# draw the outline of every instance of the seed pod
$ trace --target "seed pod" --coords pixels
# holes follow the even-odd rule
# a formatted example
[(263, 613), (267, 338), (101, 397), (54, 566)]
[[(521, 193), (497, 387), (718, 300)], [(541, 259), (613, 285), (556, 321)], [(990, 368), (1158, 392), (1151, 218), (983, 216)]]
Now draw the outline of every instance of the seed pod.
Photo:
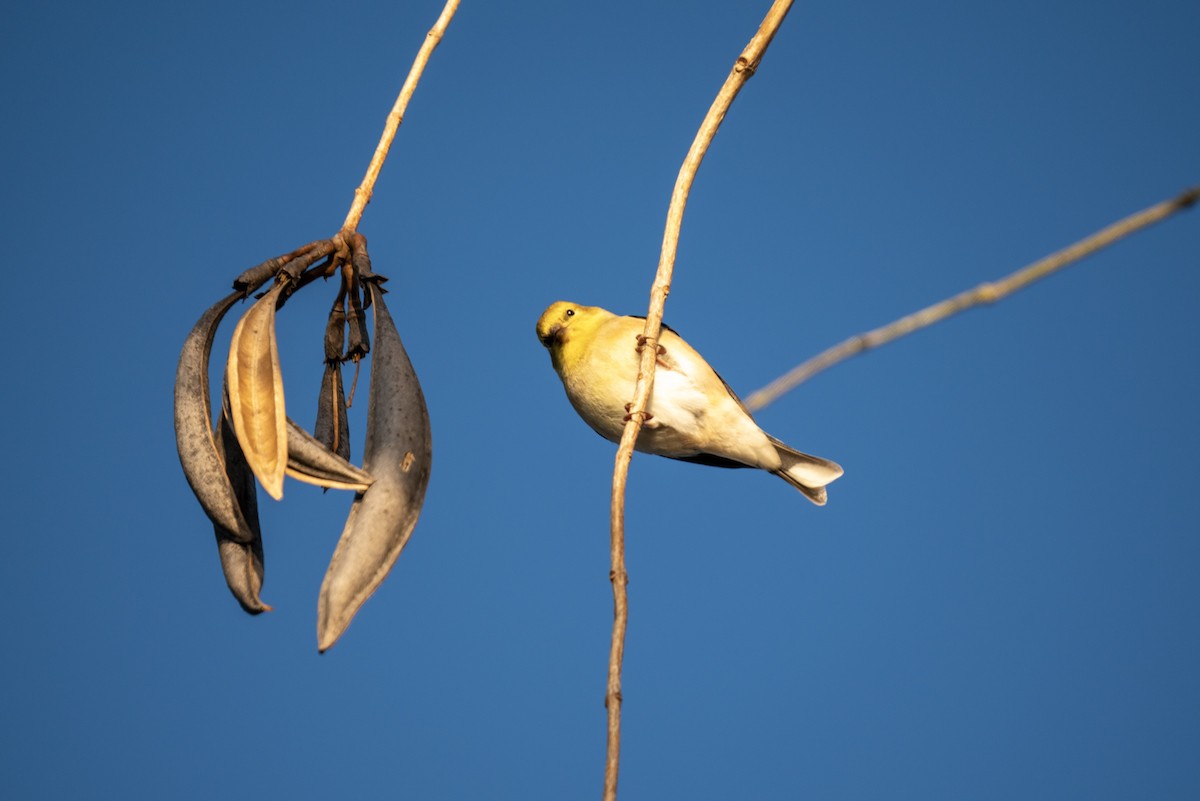
[(283, 479), (287, 464), (286, 416), (282, 380), (275, 334), (275, 311), (284, 283), (276, 284), (241, 317), (232, 337), (226, 375), (232, 422), (239, 443), (254, 474), (267, 492), (278, 501), (282, 497)]
[(177, 370), (174, 407), (177, 450), (186, 479), (201, 506), (214, 525), (227, 532), (229, 539), (243, 544), (252, 542), (256, 536), (244, 517), (237, 497), (226, 473), (224, 462), (218, 450), (213, 431), (208, 374), (209, 360), (215, 332), (221, 320), (232, 306), (244, 296), (239, 292), (235, 292), (216, 303), (202, 315), (185, 340)]
[(327, 362), (341, 362), (343, 357), (345, 342), (346, 315), (343, 301), (340, 295), (332, 307), (328, 318), (324, 341), (324, 357)]
[(347, 461), (351, 458), (348, 425), (348, 416), (340, 362), (326, 362), (318, 405), (318, 412), (314, 429), (314, 437), (328, 449)]
[(289, 418), (287, 422), (288, 454), (287, 476), (328, 489), (345, 489), (365, 491), (375, 480), (365, 471), (355, 466), (337, 454), (332, 452), (322, 443)]
[(324, 652), (336, 642), (366, 599), (375, 591), (391, 569), (412, 532), (421, 509), (431, 469), (431, 435), (428, 414), (420, 384), (375, 282), (366, 282), (374, 306), (375, 338), (363, 468), (375, 478), (373, 485), (355, 499), (322, 585), (318, 603), (318, 649)]
[(218, 453), (223, 459), (227, 476), (238, 501), (242, 513), (254, 537), (249, 543), (238, 542), (220, 525), (214, 525), (221, 564), (229, 588), (246, 613), (257, 614), (272, 609), (259, 598), (264, 574), (264, 557), (257, 505), (257, 490), (253, 474), (241, 450), (224, 410), (218, 420), (215, 436)]
[(360, 285), (356, 280), (347, 293), (348, 310), (347, 317), (349, 332), (345, 358), (356, 361), (370, 351), (370, 340), (366, 326), (364, 308), (360, 298)]

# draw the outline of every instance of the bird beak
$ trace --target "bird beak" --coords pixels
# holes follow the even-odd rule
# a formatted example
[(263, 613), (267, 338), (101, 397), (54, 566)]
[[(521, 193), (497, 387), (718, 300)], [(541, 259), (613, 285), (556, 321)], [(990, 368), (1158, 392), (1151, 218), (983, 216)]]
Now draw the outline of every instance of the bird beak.
[(562, 343), (564, 327), (560, 324), (555, 324), (539, 339), (545, 348), (549, 348), (556, 343)]

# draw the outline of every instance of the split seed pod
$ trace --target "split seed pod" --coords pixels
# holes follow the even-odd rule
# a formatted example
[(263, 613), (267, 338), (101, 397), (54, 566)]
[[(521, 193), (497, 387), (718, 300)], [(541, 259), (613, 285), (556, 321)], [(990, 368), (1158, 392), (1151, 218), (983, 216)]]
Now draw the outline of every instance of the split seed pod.
[(364, 470), (355, 466), (337, 454), (332, 452), (321, 442), (289, 418), (287, 424), (288, 461), (287, 475), (298, 480), (328, 489), (341, 489), (364, 491), (374, 482), (373, 477)]
[(283, 480), (287, 465), (287, 430), (282, 378), (275, 334), (275, 310), (285, 283), (278, 283), (241, 317), (232, 337), (226, 373), (232, 423), (240, 445), (253, 472), (269, 495), (277, 500), (282, 498)]
[(318, 412), (313, 434), (315, 438), (327, 448), (345, 459), (350, 459), (350, 450), (348, 413), (340, 363), (327, 361), (325, 365), (318, 402)]

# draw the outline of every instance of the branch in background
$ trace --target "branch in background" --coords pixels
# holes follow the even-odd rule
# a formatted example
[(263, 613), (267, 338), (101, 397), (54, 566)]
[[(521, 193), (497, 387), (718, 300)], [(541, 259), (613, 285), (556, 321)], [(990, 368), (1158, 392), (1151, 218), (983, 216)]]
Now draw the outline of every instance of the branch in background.
[(1174, 198), (1159, 203), (1125, 218), (1070, 246), (1021, 269), (994, 283), (986, 283), (902, 318), (892, 323), (846, 340), (794, 368), (786, 374), (748, 396), (744, 402), (752, 412), (763, 408), (818, 373), (853, 356), (878, 347), (976, 306), (993, 303), (1097, 251), (1138, 230), (1147, 227), (1195, 204), (1200, 197), (1200, 187), (1193, 187)]
[(775, 0), (755, 35), (739, 57), (704, 119), (679, 172), (670, 201), (658, 269), (652, 287), (644, 331), (641, 358), (634, 397), (615, 461), (611, 502), (611, 579), (614, 597), (614, 616), (606, 697), (608, 720), (607, 752), (603, 798), (607, 801), (616, 801), (619, 768), (621, 692), (621, 669), (628, 613), (624, 556), (624, 500), (629, 466), (635, 442), (644, 421), (646, 405), (653, 385), (659, 334), (666, 298), (669, 292), (683, 214), (689, 192), (700, 163), (734, 99), (758, 67), (768, 46), (792, 5), (792, 0)]
[(371, 198), (374, 186), (407, 107), (431, 54), (440, 42), (459, 5), (459, 0), (448, 0), (434, 26), (428, 33), (424, 42), (417, 55), (392, 109), (387, 118), (384, 130), (362, 182), (355, 192), (354, 200), (342, 228), (344, 234), (352, 233), (356, 230), (365, 209)]

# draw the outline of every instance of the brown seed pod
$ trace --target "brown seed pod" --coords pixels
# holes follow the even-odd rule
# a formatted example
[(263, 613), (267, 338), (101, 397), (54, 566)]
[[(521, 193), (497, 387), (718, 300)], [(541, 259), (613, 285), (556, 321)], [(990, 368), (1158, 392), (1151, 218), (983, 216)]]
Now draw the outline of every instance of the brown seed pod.
[(241, 292), (235, 292), (215, 304), (202, 315), (185, 340), (178, 365), (175, 388), (175, 428), (178, 455), (186, 478), (202, 508), (215, 525), (227, 532), (229, 538), (239, 543), (250, 543), (255, 537), (243, 514), (237, 497), (231, 485), (213, 433), (208, 374), (210, 354), (217, 326), (233, 304), (243, 297)]
[(339, 455), (330, 451), (325, 445), (289, 418), (287, 422), (288, 460), (287, 475), (298, 480), (328, 489), (341, 489), (364, 491), (374, 482), (373, 477), (364, 470), (355, 466)]
[(373, 281), (366, 283), (374, 308), (375, 336), (363, 466), (376, 480), (366, 492), (356, 497), (322, 585), (318, 605), (318, 650), (325, 651), (337, 641), (367, 598), (380, 586), (404, 547), (418, 519), (430, 474), (432, 456), (430, 421), (420, 384), (382, 297), (382, 289)]
[(253, 534), (251, 541), (246, 543), (236, 541), (220, 525), (214, 525), (223, 572), (230, 590), (244, 610), (252, 615), (272, 610), (260, 597), (264, 574), (264, 555), (258, 515), (255, 479), (242, 452), (224, 409), (218, 421), (215, 436), (218, 453), (224, 461), (226, 473), (242, 512)]

